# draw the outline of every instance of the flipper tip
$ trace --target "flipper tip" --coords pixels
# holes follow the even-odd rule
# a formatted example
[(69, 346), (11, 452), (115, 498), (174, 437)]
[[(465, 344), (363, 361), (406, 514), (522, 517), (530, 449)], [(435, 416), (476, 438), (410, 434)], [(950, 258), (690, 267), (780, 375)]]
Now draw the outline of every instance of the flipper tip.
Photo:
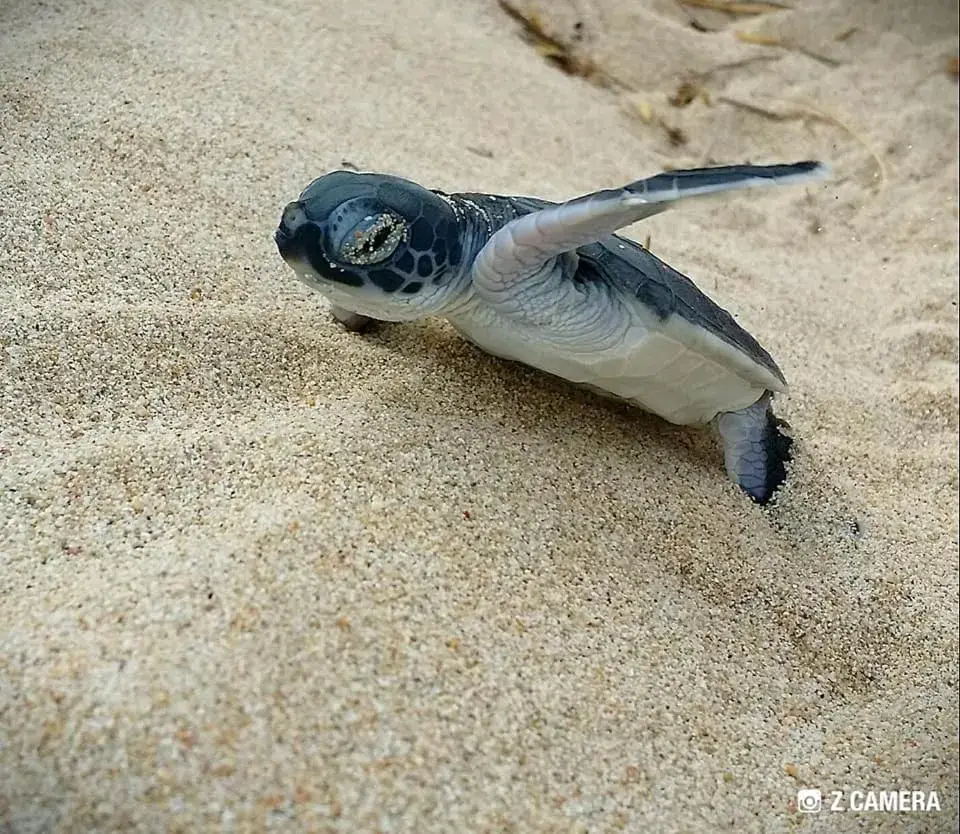
[(820, 161), (806, 161), (803, 165), (809, 166), (807, 170), (811, 178), (823, 180), (832, 178), (832, 169), (828, 164)]
[(762, 506), (767, 505), (785, 481), (787, 476), (786, 465), (792, 458), (791, 448), (794, 440), (780, 429), (787, 427), (786, 423), (775, 416), (771, 409), (767, 413), (767, 426), (763, 437), (764, 455), (764, 477), (761, 483), (756, 483), (750, 488), (741, 482), (742, 487), (753, 501)]

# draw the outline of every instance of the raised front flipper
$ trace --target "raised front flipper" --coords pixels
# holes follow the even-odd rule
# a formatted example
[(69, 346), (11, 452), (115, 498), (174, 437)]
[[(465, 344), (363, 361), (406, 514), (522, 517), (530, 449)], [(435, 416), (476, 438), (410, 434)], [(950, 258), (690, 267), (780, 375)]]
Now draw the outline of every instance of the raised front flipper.
[(515, 284), (538, 273), (545, 264), (553, 258), (599, 240), (626, 226), (665, 210), (671, 203), (682, 199), (707, 196), (732, 190), (807, 182), (826, 178), (828, 169), (819, 162), (808, 161), (791, 164), (764, 166), (744, 165), (673, 171), (628, 184), (622, 188), (599, 191), (519, 217), (499, 229), (486, 244), (473, 264), (474, 286), (489, 303), (502, 303), (517, 289)]

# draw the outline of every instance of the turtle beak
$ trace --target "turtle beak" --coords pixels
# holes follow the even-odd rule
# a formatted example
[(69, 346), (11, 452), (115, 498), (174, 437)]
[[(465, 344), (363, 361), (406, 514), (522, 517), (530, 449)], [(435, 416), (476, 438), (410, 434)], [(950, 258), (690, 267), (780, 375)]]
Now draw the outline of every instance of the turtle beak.
[(286, 230), (281, 227), (274, 232), (273, 237), (282, 258), (289, 250), (292, 238)]
[(299, 230), (307, 220), (302, 204), (298, 202), (292, 202), (286, 206), (281, 217), (279, 225), (274, 234), (274, 239), (282, 259), (288, 260), (301, 254), (302, 247), (297, 239)]

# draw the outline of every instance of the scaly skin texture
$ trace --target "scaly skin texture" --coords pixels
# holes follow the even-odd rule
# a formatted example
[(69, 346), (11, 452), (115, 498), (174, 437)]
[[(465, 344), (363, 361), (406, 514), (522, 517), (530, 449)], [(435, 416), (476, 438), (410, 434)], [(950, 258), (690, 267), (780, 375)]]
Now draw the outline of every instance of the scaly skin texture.
[(769, 502), (778, 487), (783, 484), (787, 476), (786, 465), (792, 458), (791, 451), (792, 439), (780, 430), (786, 425), (773, 414), (771, 396), (768, 392), (752, 406), (737, 412), (728, 412), (720, 415), (715, 422), (723, 442), (725, 467), (730, 478), (758, 503), (763, 505)]

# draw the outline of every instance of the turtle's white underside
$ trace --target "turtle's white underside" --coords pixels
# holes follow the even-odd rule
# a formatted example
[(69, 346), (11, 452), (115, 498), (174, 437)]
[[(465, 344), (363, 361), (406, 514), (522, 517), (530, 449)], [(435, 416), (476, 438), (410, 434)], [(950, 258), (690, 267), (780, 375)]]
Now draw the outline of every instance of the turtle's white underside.
[(630, 328), (616, 347), (594, 352), (579, 353), (568, 344), (553, 345), (538, 328), (528, 327), (486, 308), (481, 315), (450, 316), (449, 321), (463, 336), (486, 351), (501, 358), (522, 362), (554, 375), (628, 401), (675, 424), (685, 425), (710, 422), (718, 413), (738, 411), (755, 403), (767, 390), (782, 391), (786, 388), (774, 374), (713, 334), (675, 315), (662, 322), (640, 304), (633, 304)]
[[(460, 314), (446, 317), (462, 336), (494, 356), (523, 363), (567, 380), (628, 401), (677, 425), (707, 423), (720, 413), (738, 411), (755, 403), (766, 391), (783, 392), (787, 388), (769, 369), (752, 361), (747, 355), (708, 331), (674, 314), (663, 322), (639, 302), (630, 305), (630, 323), (621, 340), (609, 349), (579, 352), (569, 340), (560, 345), (550, 341), (548, 332), (501, 314), (489, 306), (475, 302), (465, 304)], [(367, 308), (360, 300), (330, 285), (318, 286), (310, 280), (340, 311), (341, 320), (347, 311), (376, 318), (405, 318), (397, 308), (390, 317), (376, 304)]]

